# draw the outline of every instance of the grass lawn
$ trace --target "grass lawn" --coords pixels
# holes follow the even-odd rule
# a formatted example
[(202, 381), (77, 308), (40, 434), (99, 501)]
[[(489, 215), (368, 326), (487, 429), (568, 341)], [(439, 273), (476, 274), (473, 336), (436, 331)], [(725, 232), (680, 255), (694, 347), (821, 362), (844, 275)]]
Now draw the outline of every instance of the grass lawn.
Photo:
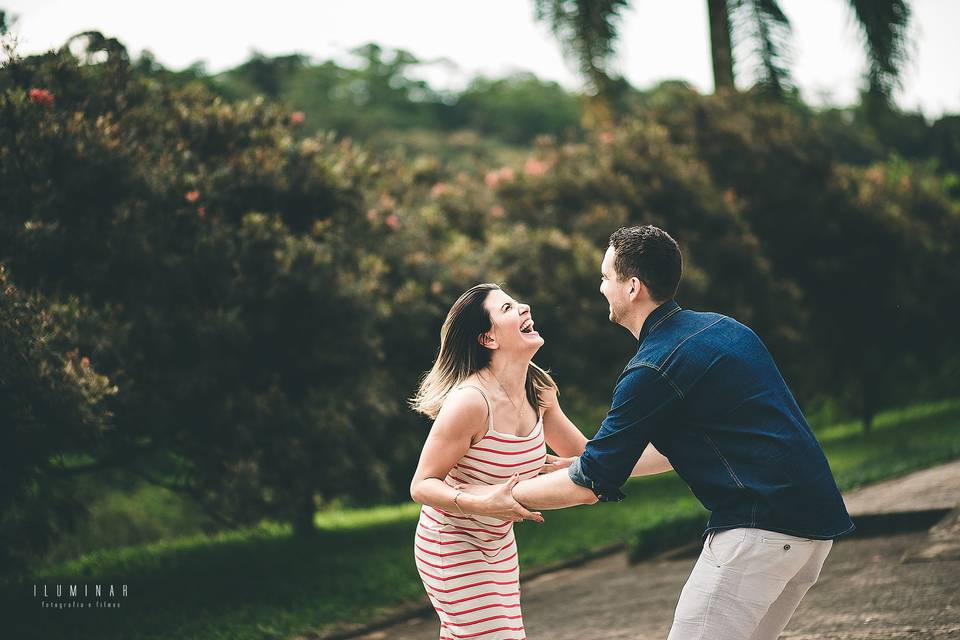
[[(369, 621), (393, 605), (421, 598), (423, 593), (411, 552), (418, 505), (406, 505), (318, 514), (321, 534), (313, 541), (295, 540), (287, 526), (271, 525), (219, 535), (195, 535), (140, 546), (94, 552), (36, 573), (31, 584), (14, 593), (1, 593), (5, 619), (2, 637), (25, 638), (175, 638), (240, 640), (296, 637), (300, 633), (319, 631), (338, 621)], [(625, 539), (643, 540), (646, 533), (696, 518), (705, 523), (705, 512), (682, 481), (672, 474), (630, 481), (625, 491), (630, 497), (624, 502), (548, 512), (545, 526), (525, 522), (516, 527), (524, 570), (565, 559), (572, 554)], [(878, 417), (873, 434), (864, 438), (856, 423), (831, 425), (817, 431), (841, 488), (846, 489), (960, 457), (960, 399), (891, 411)], [(128, 584), (130, 594), (117, 610), (44, 610), (32, 595), (32, 582), (52, 588), (57, 584)]]

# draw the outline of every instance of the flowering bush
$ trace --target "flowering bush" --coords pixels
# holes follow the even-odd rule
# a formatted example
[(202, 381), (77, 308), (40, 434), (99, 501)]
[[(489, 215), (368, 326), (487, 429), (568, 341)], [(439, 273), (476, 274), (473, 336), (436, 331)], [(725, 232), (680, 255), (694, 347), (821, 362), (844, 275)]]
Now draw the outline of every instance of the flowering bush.
[[(326, 135), (295, 142), (283, 111), (260, 101), (228, 105), (196, 84), (175, 91), (133, 74), (122, 55), (97, 65), (80, 65), (66, 49), (27, 60), (14, 60), (0, 72), (0, 234), (4, 246), (2, 258), (25, 288), (42, 292), (55, 301), (74, 295), (85, 312), (75, 320), (77, 344), (122, 390), (111, 402), (116, 428), (97, 448), (85, 452), (100, 459), (137, 458), (136, 473), (168, 485), (193, 496), (221, 524), (247, 523), (268, 516), (289, 520), (309, 532), (317, 501), (341, 497), (375, 500), (389, 493), (382, 452), (391, 450), (381, 433), (402, 409), (402, 399), (388, 398), (384, 374), (374, 370), (384, 357), (376, 326), (389, 320), (389, 310), (377, 301), (387, 294), (382, 276), (387, 267), (375, 251), (383, 239), (402, 229), (402, 212), (394, 211), (372, 221), (365, 213), (381, 167), (361, 150)], [(48, 86), (56, 101), (28, 89)], [(80, 361), (77, 376), (93, 370)], [(376, 204), (393, 209), (386, 197)], [(164, 465), (177, 459), (176, 472)]]
[(85, 506), (75, 499), (62, 464), (63, 456), (82, 456), (99, 449), (110, 433), (110, 415), (103, 399), (118, 392), (116, 386), (94, 369), (88, 356), (80, 356), (75, 344), (70, 315), (77, 311), (76, 301), (62, 305), (52, 305), (37, 294), (29, 294), (14, 284), (4, 265), (0, 264), (0, 428), (0, 546), (0, 576), (4, 579), (12, 577), (29, 562), (38, 558), (59, 535), (73, 527), (85, 513)]
[[(949, 181), (924, 168), (892, 160), (861, 169), (837, 163), (817, 129), (789, 109), (741, 97), (706, 98), (672, 89), (622, 125), (570, 144), (543, 137), (512, 161), (446, 163), (436, 156), (377, 153), (332, 134), (302, 135), (303, 114), (258, 98), (227, 102), (200, 83), (172, 85), (135, 69), (115, 42), (87, 35), (107, 56), (97, 64), (81, 64), (67, 49), (10, 63), (0, 71), (0, 255), (22, 287), (65, 312), (63, 322), (78, 353), (62, 360), (72, 383), (112, 414), (110, 436), (69, 446), (101, 463), (126, 463), (136, 473), (189, 495), (224, 526), (276, 517), (308, 533), (317, 505), (339, 499), (363, 502), (403, 499), (427, 425), (404, 405), (436, 351), (440, 324), (453, 299), (474, 283), (493, 280), (530, 303), (546, 343), (536, 361), (553, 369), (566, 397), (593, 407), (605, 397), (635, 345), (625, 332), (611, 329), (598, 287), (599, 263), (610, 233), (621, 225), (658, 223), (678, 239), (686, 257), (680, 304), (728, 313), (751, 325), (773, 350), (791, 385), (810, 397), (838, 386), (824, 371), (864, 383), (862, 373), (910, 363), (938, 343), (953, 351), (957, 342), (930, 319), (949, 316), (956, 275), (945, 267), (956, 254), (958, 219)], [(891, 341), (912, 317), (924, 320), (920, 341)], [(930, 310), (906, 315), (897, 305), (918, 309), (931, 300)], [(59, 450), (55, 438), (34, 460)], [(885, 317), (864, 331), (876, 307)], [(79, 421), (98, 429), (93, 413)]]

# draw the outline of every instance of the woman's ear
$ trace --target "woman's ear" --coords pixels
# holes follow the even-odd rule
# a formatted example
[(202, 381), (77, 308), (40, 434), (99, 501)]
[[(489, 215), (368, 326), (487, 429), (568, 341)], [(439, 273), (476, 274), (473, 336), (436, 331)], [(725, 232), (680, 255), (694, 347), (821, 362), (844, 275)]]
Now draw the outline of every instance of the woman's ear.
[(489, 332), (478, 335), (478, 343), (485, 348), (493, 350), (498, 348), (496, 340)]

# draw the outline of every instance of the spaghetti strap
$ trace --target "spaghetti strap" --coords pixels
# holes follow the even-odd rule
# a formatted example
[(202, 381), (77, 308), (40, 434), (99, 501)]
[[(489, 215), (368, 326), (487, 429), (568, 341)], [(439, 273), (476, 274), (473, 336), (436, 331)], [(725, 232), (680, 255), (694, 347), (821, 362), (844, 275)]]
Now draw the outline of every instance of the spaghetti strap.
[(488, 431), (493, 431), (493, 419), (492, 406), (488, 398), (483, 389), (476, 385), (470, 384), (459, 385), (458, 389), (465, 387), (471, 387), (479, 391), (483, 398), (487, 406), (488, 412)]

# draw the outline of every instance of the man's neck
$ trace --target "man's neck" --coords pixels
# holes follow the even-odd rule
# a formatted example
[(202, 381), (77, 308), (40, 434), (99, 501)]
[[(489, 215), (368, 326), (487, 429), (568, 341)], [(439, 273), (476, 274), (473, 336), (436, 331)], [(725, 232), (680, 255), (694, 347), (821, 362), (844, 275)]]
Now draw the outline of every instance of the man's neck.
[(643, 327), (646, 320), (650, 315), (660, 304), (649, 300), (648, 302), (642, 303), (638, 303), (632, 313), (626, 318), (622, 325), (638, 340)]

